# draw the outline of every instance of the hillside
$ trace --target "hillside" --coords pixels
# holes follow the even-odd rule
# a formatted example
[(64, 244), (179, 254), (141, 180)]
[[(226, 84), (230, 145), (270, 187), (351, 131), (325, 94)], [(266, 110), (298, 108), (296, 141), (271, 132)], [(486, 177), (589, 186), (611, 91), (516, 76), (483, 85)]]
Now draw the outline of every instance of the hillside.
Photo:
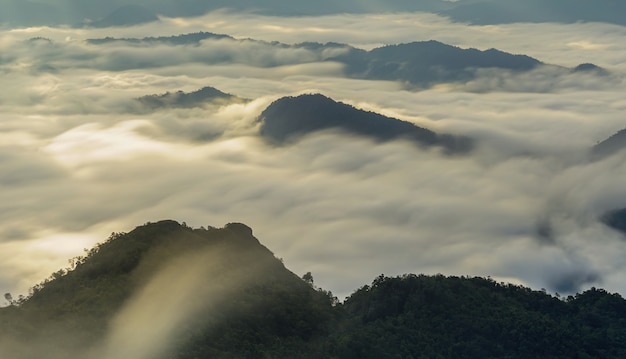
[(561, 300), (539, 291), (482, 278), (406, 275), (398, 278), (378, 277), (373, 283), (358, 290), (342, 305), (348, 322), (333, 341), (340, 358), (393, 358), (397, 357), (428, 358), (620, 358), (626, 354), (626, 319), (626, 301), (620, 296), (594, 288), (581, 294)]
[(381, 142), (397, 139), (403, 139), (411, 141), (420, 146), (441, 146), (449, 153), (464, 153), (472, 150), (472, 141), (466, 137), (447, 135), (441, 135), (408, 122), (388, 117), (372, 112), (361, 110), (319, 94), (311, 94), (294, 97), (284, 97), (274, 102), (263, 111), (259, 117), (261, 124), (261, 135), (271, 142), (281, 144), (298, 139), (303, 136), (317, 131), (333, 129), (343, 131), (350, 134), (367, 137)]
[(243, 224), (233, 223), (221, 228), (193, 229), (172, 220), (143, 225), (128, 233), (116, 233), (82, 257), (75, 260), (73, 269), (54, 273), (49, 280), (35, 287), (31, 295), (0, 309), (0, 351), (16, 359), (77, 357), (92, 359), (129, 358), (498, 358), (615, 358), (626, 356), (626, 301), (620, 296), (594, 288), (576, 296), (558, 299), (543, 292), (482, 278), (407, 275), (391, 278), (382, 275), (354, 292), (344, 303), (337, 302), (329, 292), (315, 288), (310, 273), (301, 279), (289, 271), (252, 234), (252, 230)]
[(427, 87), (437, 83), (456, 82), (466, 82), (476, 77), (476, 70), (491, 68), (521, 72), (531, 70), (543, 64), (539, 61), (528, 56), (511, 54), (494, 49), (483, 51), (471, 48), (464, 49), (432, 40), (380, 47), (369, 51), (354, 49), (344, 55), (331, 59), (346, 64), (346, 70), (347, 76), (367, 79), (401, 81), (421, 87)]
[(593, 147), (591, 151), (591, 155), (592, 159), (597, 160), (605, 158), (610, 156), (626, 148), (626, 129), (622, 129), (614, 134), (608, 138), (598, 143)]
[(46, 282), (35, 287), (30, 298), (0, 311), (0, 347), (3, 353), (11, 352), (13, 358), (29, 358), (33, 357), (64, 358), (71, 356), (94, 358), (207, 358), (228, 353), (228, 357), (256, 357), (255, 353), (267, 351), (286, 354), (324, 333), (332, 308), (328, 294), (316, 290), (285, 268), (279, 260), (253, 237), (251, 229), (241, 224), (229, 224), (225, 228), (192, 229), (173, 221), (163, 221), (142, 226), (126, 234), (114, 234), (106, 241), (89, 252), (86, 257), (77, 259), (74, 270), (57, 272)]

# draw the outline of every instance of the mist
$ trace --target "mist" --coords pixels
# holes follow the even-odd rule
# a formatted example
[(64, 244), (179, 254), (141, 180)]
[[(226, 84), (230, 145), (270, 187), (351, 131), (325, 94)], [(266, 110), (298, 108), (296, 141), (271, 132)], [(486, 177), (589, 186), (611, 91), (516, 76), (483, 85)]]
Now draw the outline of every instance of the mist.
[[(597, 286), (624, 293), (621, 277), (626, 246), (623, 235), (598, 222), (599, 215), (626, 203), (619, 179), (626, 167), (621, 153), (597, 162), (588, 162), (590, 147), (624, 127), (625, 54), (616, 44), (624, 35), (624, 27), (595, 23), (470, 26), (430, 14), (336, 15), (316, 17), (287, 18), (221, 11), (196, 18), (162, 18), (158, 24), (102, 29), (38, 27), (2, 30), (0, 71), (5, 87), (0, 93), (0, 162), (3, 166), (0, 214), (0, 289), (20, 295), (108, 234), (154, 220), (172, 218), (196, 227), (238, 221), (253, 227), (258, 238), (297, 273), (314, 272), (317, 284), (343, 298), (379, 274), (434, 273), (486, 276), (566, 294)], [(279, 53), (268, 43), (241, 40), (248, 38), (292, 44), (305, 41), (340, 42), (367, 49), (386, 44), (434, 39), (454, 45), (527, 54), (551, 65), (526, 73), (488, 70), (467, 83), (448, 83), (413, 91), (396, 82), (345, 78), (342, 67), (312, 51), (285, 46)], [(474, 154), (452, 158), (435, 149), (421, 149), (401, 141), (378, 143), (346, 133), (331, 131), (314, 133), (287, 147), (274, 147), (258, 137), (258, 115), (276, 98), (318, 92), (362, 109), (379, 112), (439, 132), (469, 136), (479, 142)], [(246, 103), (208, 104), (192, 108), (164, 108), (150, 112), (137, 112), (137, 97), (174, 91), (193, 92), (208, 85), (252, 101)], [(96, 46), (86, 40), (110, 36), (120, 38), (175, 35), (197, 31), (211, 31), (235, 36), (233, 40), (207, 40), (196, 46), (136, 46), (127, 42)], [(572, 72), (564, 68), (590, 61), (611, 71), (608, 77)]]

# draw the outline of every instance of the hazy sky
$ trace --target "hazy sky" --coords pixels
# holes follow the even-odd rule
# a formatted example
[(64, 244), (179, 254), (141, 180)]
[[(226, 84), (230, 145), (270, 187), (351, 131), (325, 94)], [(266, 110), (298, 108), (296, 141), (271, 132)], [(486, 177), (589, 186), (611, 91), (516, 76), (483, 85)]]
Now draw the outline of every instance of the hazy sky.
[[(622, 45), (626, 27), (599, 23), (490, 25), (470, 26), (431, 14), (409, 13), (280, 18), (221, 11), (196, 18), (162, 18), (160, 22), (129, 28), (83, 29), (39, 27), (6, 29), (0, 31), (0, 204), (0, 292), (22, 293), (113, 232), (128, 231), (145, 222), (171, 218), (195, 227), (242, 221), (253, 228), (255, 236), (299, 275), (311, 270), (317, 284), (343, 297), (380, 274), (416, 273), (485, 276), (565, 293), (598, 286), (626, 294), (623, 273), (626, 268), (626, 238), (598, 223), (596, 218), (610, 208), (626, 207), (623, 185), (626, 163), (623, 153), (591, 164), (585, 160), (589, 147), (625, 127), (626, 53)], [(563, 69), (543, 68), (522, 75), (488, 70), (471, 83), (439, 86), (424, 91), (406, 91), (399, 83), (345, 79), (338, 64), (320, 61), (319, 55), (306, 50), (285, 48), (278, 51), (270, 43), (206, 40), (199, 46), (134, 45), (126, 43), (91, 45), (84, 40), (92, 38), (162, 36), (207, 31), (260, 40), (296, 43), (305, 41), (340, 42), (367, 49), (382, 45), (433, 39), (453, 45), (530, 55), (544, 62), (569, 67), (590, 61), (611, 71), (611, 77), (565, 73)], [(465, 157), (447, 157), (434, 150), (421, 150), (402, 142), (378, 143), (330, 132), (313, 135), (289, 147), (273, 148), (258, 138), (256, 117), (272, 101), (283, 96), (317, 92), (358, 107), (410, 121), (433, 130), (470, 136), (480, 141), (475, 154)], [(252, 100), (246, 104), (141, 112), (132, 98), (169, 91), (194, 91), (207, 85)], [(52, 40), (26, 41), (39, 36)]]

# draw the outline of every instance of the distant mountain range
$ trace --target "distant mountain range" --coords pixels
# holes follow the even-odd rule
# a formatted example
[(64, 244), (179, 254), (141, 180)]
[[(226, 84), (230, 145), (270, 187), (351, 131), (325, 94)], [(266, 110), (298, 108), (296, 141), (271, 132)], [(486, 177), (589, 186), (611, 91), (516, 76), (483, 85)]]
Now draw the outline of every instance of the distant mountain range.
[(16, 26), (69, 24), (75, 26), (128, 26), (157, 20), (157, 15), (172, 17), (198, 16), (219, 9), (227, 9), (282, 16), (307, 16), (353, 13), (410, 12), (418, 11), (429, 12), (449, 17), (453, 20), (478, 24), (492, 24), (518, 22), (559, 22), (570, 23), (579, 21), (612, 23), (626, 26), (626, 3), (620, 0), (530, 0), (522, 2), (511, 0), (467, 0), (459, 1), (425, 0), (414, 1), (402, 0), (347, 0), (343, 1), (321, 0), (314, 3), (279, 0), (268, 0), (261, 2), (250, 0), (216, 0), (212, 1), (192, 0), (181, 1), (167, 0), (118, 0), (105, 2), (94, 0), (0, 0), (0, 7), (4, 10), (0, 14), (0, 21)]
[(116, 233), (83, 256), (72, 259), (72, 268), (56, 271), (47, 281), (35, 286), (28, 297), (14, 299), (7, 293), (4, 297), (11, 305), (0, 309), (0, 350), (14, 359), (63, 359), (71, 357), (94, 359), (128, 358), (173, 359), (211, 358), (519, 358), (619, 358), (626, 355), (625, 334), (626, 299), (595, 288), (567, 298), (558, 299), (540, 291), (483, 278), (430, 276), (408, 274), (398, 277), (379, 276), (369, 285), (362, 286), (341, 303), (330, 292), (316, 287), (311, 273), (298, 277), (253, 236), (252, 229), (241, 223), (231, 223), (222, 228), (194, 228), (169, 220), (142, 225), (127, 233)]
[[(131, 44), (153, 45), (160, 44), (175, 46), (191, 45), (202, 46), (204, 40), (222, 40), (241, 45), (253, 43), (272, 49), (303, 49), (311, 52), (314, 58), (301, 61), (337, 62), (342, 64), (345, 76), (358, 79), (397, 81), (402, 83), (409, 88), (427, 88), (440, 83), (465, 83), (481, 76), (479, 70), (490, 69), (504, 70), (515, 73), (523, 73), (544, 66), (560, 67), (547, 64), (525, 55), (510, 54), (496, 49), (480, 50), (472, 48), (465, 49), (445, 44), (434, 40), (384, 46), (368, 51), (356, 48), (345, 44), (308, 42), (292, 45), (275, 42), (271, 43), (249, 39), (239, 40), (227, 35), (201, 32), (168, 37), (122, 38), (87, 39), (88, 44), (103, 46), (111, 43), (124, 42)], [(242, 58), (228, 52), (228, 49), (220, 48), (223, 53), (219, 56), (207, 57), (204, 61), (221, 63), (227, 61), (237, 62), (264, 67), (279, 66), (279, 62), (256, 62), (254, 57)], [(586, 63), (560, 73), (563, 77), (572, 72), (587, 72), (605, 76), (607, 71), (591, 63)], [(116, 65), (129, 69), (139, 66), (151, 66), (150, 62), (143, 57), (141, 61), (128, 61)], [(153, 66), (159, 66), (156, 58)]]

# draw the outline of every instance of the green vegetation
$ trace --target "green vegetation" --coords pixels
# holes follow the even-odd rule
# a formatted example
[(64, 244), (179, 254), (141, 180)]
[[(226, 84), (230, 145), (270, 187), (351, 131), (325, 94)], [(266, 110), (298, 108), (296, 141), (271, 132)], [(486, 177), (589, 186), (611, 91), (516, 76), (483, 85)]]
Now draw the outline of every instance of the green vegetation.
[(561, 300), (539, 291), (533, 291), (524, 287), (500, 283), (489, 279), (455, 277), (406, 275), (398, 278), (378, 277), (372, 284), (356, 291), (343, 305), (347, 324), (334, 341), (337, 357), (344, 358), (617, 358), (626, 355), (626, 302), (619, 296), (595, 288), (577, 296)]
[[(73, 268), (54, 273), (47, 281), (35, 287), (29, 297), (15, 300), (9, 295), (4, 297), (13, 304), (0, 310), (0, 351), (14, 358), (66, 358), (70, 356), (101, 359), (119, 357), (119, 337), (140, 348), (136, 358), (461, 358), (626, 358), (626, 301), (620, 296), (595, 288), (568, 298), (556, 298), (543, 292), (482, 278), (407, 275), (392, 278), (381, 276), (356, 291), (342, 304), (329, 292), (315, 287), (311, 272), (300, 278), (286, 269), (280, 261), (254, 238), (250, 227), (234, 223), (221, 228), (193, 229), (173, 221), (145, 224), (128, 233), (115, 233), (105, 242), (73, 261)], [(146, 342), (151, 335), (159, 338)]]
[(260, 134), (271, 143), (278, 145), (282, 145), (298, 139), (313, 132), (332, 129), (343, 131), (352, 134), (367, 137), (380, 142), (401, 139), (409, 140), (421, 147), (434, 146), (441, 146), (446, 154), (464, 154), (469, 152), (474, 148), (474, 143), (470, 138), (445, 134), (439, 134), (424, 128), (419, 127), (412, 123), (384, 116), (377, 113), (361, 110), (347, 104), (339, 102), (320, 94), (306, 94), (295, 97), (284, 97), (275, 101), (263, 111), (259, 117), (260, 126)]

